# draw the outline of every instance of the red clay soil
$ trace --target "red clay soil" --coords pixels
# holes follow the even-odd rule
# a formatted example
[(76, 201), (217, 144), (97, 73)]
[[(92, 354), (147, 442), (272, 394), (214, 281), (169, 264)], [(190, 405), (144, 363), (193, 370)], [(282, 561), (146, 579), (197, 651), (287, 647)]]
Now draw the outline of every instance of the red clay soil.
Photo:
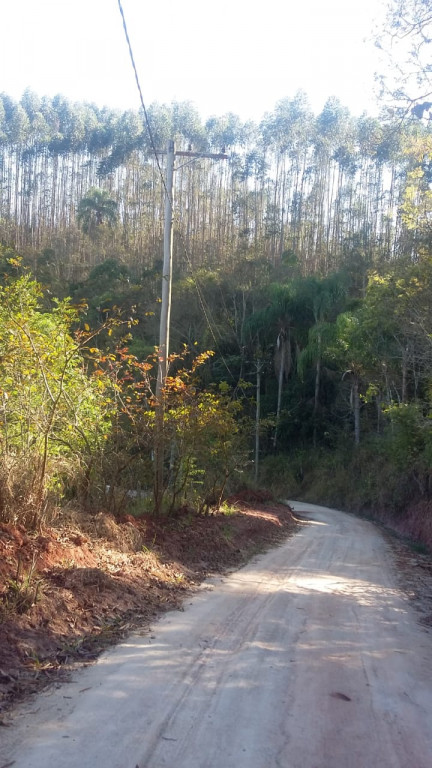
[(297, 524), (288, 507), (257, 496), (231, 499), (235, 512), (229, 514), (221, 512), (200, 517), (184, 512), (162, 524), (148, 518), (137, 519), (127, 516), (120, 521), (103, 512), (93, 515), (69, 512), (60, 526), (47, 528), (32, 535), (19, 526), (0, 524), (0, 716), (13, 702), (51, 682), (65, 678), (77, 663), (89, 663), (103, 650), (135, 627), (147, 628), (162, 611), (180, 607), (186, 595), (209, 574), (237, 568), (254, 554), (280, 542), (296, 529)]

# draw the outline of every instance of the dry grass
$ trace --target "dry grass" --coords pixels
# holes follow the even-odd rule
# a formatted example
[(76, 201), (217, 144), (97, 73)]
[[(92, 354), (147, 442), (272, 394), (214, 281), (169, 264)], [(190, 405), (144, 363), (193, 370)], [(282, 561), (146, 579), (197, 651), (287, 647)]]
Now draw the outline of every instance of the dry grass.
[(71, 507), (63, 511), (58, 523), (62, 531), (76, 537), (85, 536), (89, 539), (97, 539), (109, 542), (120, 552), (136, 552), (141, 550), (146, 540), (142, 525), (138, 525), (133, 517), (125, 516), (119, 521), (110, 513), (102, 511), (92, 514)]

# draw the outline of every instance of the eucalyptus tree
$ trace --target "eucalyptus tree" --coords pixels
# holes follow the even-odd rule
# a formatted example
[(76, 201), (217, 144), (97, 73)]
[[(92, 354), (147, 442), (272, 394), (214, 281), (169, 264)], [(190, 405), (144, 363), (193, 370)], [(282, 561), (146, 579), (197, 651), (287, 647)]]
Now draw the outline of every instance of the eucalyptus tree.
[(332, 246), (331, 239), (335, 200), (337, 193), (338, 167), (335, 157), (339, 157), (339, 162), (343, 158), (351, 141), (352, 123), (348, 110), (342, 106), (338, 98), (332, 97), (327, 100), (322, 111), (317, 117), (315, 123), (314, 148), (314, 163), (313, 184), (308, 203), (309, 213), (311, 224), (308, 246), (309, 254), (313, 256), (312, 271), (318, 270), (324, 274), (336, 265), (329, 263), (329, 256)]
[(432, 67), (430, 54), (432, 38), (432, 12), (429, 0), (389, 0), (387, 7), (387, 14), (376, 36), (377, 44), (384, 54), (383, 68), (379, 76), (382, 97), (386, 97), (389, 107), (405, 117), (409, 112), (419, 118), (432, 115)]
[(20, 229), (19, 224), (23, 210), (23, 197), (21, 193), (23, 177), (23, 155), (29, 134), (30, 126), (30, 122), (24, 109), (20, 104), (14, 104), (8, 117), (7, 126), (7, 131), (9, 147), (9, 172), (10, 176), (9, 181), (10, 185), (9, 192), (9, 208), (10, 214), (15, 221), (16, 241), (20, 246)]
[(277, 103), (274, 112), (266, 115), (261, 124), (262, 142), (267, 151), (273, 182), (270, 189), (272, 193), (269, 201), (271, 216), (267, 215), (267, 222), (271, 222), (270, 238), (272, 245), (272, 251), (280, 256), (287, 247), (297, 250), (302, 248), (302, 211), (308, 176), (307, 170), (311, 156), (313, 116), (306, 95), (299, 91), (292, 99), (285, 99)]
[(430, 256), (432, 249), (432, 225), (431, 221), (432, 207), (432, 192), (431, 188), (432, 174), (432, 124), (426, 128), (418, 127), (405, 141), (405, 154), (409, 165), (404, 184), (400, 209), (404, 229), (403, 234), (402, 245), (407, 255), (410, 255), (413, 260)]
[[(367, 233), (369, 250), (384, 250), (392, 257), (398, 252), (393, 243), (401, 226), (395, 215), (401, 175), (408, 160), (392, 149), (385, 154), (391, 135), (376, 140), (377, 127), (362, 122), (361, 131), (336, 100), (330, 100), (316, 121), (303, 93), (279, 102), (272, 113), (267, 114), (258, 126), (231, 113), (203, 121), (188, 102), (151, 106), (148, 112), (155, 148), (163, 150), (168, 137), (175, 135), (179, 149), (227, 151), (231, 162), (221, 163), (205, 160), (179, 162), (175, 178), (176, 215), (175, 256), (183, 271), (209, 266), (231, 265), (246, 255), (258, 259), (265, 257), (276, 269), (282, 264), (284, 253), (293, 251), (301, 274), (326, 273), (339, 267), (347, 240), (360, 233)], [(0, 100), (0, 140), (2, 144), (0, 198), (2, 225), (10, 238), (34, 249), (60, 248), (62, 263), (84, 273), (99, 257), (91, 242), (79, 238), (75, 212), (88, 188), (99, 188), (117, 202), (120, 226), (111, 232), (112, 253), (105, 250), (103, 257), (119, 255), (129, 260), (132, 269), (150, 268), (161, 248), (164, 192), (161, 176), (163, 156), (156, 162), (143, 116), (138, 112), (118, 112), (85, 104), (72, 104), (62, 97), (40, 98), (28, 90), (18, 105), (4, 94)], [(391, 188), (386, 188), (391, 170)]]

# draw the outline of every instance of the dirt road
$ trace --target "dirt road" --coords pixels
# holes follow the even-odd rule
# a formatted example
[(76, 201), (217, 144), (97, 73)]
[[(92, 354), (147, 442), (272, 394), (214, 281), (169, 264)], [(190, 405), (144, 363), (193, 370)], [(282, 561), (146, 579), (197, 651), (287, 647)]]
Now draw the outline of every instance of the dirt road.
[(170, 612), (145, 636), (135, 635), (102, 657), (96, 665), (76, 674), (74, 682), (46, 692), (18, 709), (9, 728), (0, 728), (0, 768), (166, 768), (429, 768), (432, 764), (432, 637), (428, 630), (419, 626), (406, 598), (397, 590), (391, 555), (379, 531), (369, 523), (330, 509), (292, 502), (308, 521), (293, 538), (230, 576), (210, 582), (186, 603), (184, 612)]

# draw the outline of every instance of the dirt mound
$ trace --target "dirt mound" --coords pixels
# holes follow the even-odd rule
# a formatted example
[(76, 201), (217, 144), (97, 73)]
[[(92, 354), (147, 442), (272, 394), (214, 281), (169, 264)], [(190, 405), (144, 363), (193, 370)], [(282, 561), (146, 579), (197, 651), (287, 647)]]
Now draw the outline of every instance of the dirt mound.
[(296, 529), (296, 524), (288, 507), (270, 503), (258, 503), (237, 499), (234, 512), (197, 517), (185, 511), (177, 517), (164, 522), (127, 516), (120, 521), (102, 512), (92, 516), (71, 512), (61, 527), (45, 529), (42, 533), (31, 535), (23, 528), (0, 524), (0, 710), (7, 708), (16, 699), (69, 672), (76, 663), (90, 662), (104, 649), (136, 626), (146, 627), (162, 611), (180, 606), (185, 594), (209, 574), (240, 566), (252, 555), (281, 540)]

